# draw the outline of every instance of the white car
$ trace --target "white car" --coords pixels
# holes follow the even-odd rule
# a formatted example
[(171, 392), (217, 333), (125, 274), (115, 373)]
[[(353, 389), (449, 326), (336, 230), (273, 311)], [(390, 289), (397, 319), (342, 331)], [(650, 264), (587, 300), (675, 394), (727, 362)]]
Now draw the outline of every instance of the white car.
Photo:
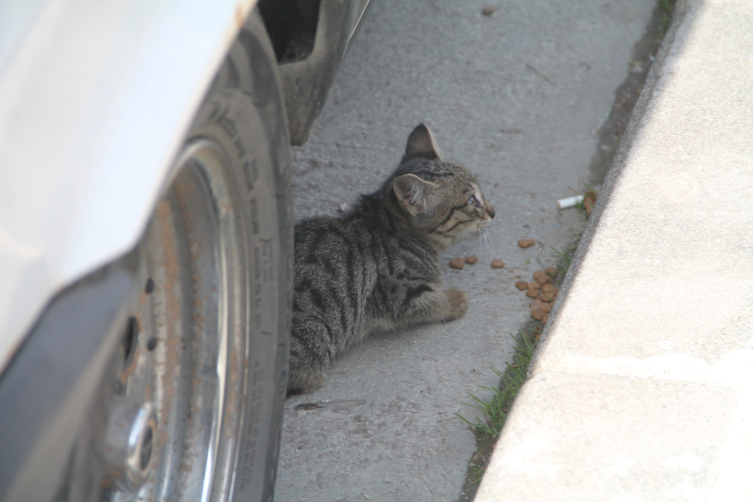
[(176, 500), (265, 501), (273, 498), (286, 380), (292, 289), (293, 223), (289, 143), (304, 143), (368, 4), (368, 0), (217, 0), (211, 1), (165, 0), (102, 2), (87, 0), (2, 0), (0, 8), (0, 501)]

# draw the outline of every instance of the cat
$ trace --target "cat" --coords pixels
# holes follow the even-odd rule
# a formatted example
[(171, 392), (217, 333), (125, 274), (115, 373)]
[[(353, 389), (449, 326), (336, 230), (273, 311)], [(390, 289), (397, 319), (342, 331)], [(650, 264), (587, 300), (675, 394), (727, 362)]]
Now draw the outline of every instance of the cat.
[(301, 221), (296, 225), (294, 259), (295, 273), (288, 395), (312, 391), (322, 386), (325, 368), (347, 347), (362, 340), (371, 333), (427, 323), (452, 321), (463, 316), (467, 309), (467, 295), (457, 288), (442, 289), (439, 254), (453, 243), (478, 236), (495, 215), (494, 209), (486, 200), (474, 176), (463, 167), (440, 159), (430, 131), (426, 125), (420, 123), (409, 135), (404, 156), (396, 169), (377, 191), (361, 196), (349, 212), (340, 218), (317, 217)]

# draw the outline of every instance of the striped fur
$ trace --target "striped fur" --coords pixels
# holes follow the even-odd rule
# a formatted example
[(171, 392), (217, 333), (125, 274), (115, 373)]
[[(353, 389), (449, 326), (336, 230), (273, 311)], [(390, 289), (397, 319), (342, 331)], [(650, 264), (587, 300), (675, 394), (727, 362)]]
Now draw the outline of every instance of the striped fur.
[(322, 384), (325, 368), (349, 346), (364, 339), (369, 333), (425, 323), (451, 321), (464, 315), (468, 304), (465, 293), (457, 289), (442, 289), (439, 254), (455, 242), (476, 236), (494, 216), (494, 209), (485, 199), (473, 175), (462, 167), (440, 159), (428, 129), (422, 123), (411, 133), (402, 162), (379, 190), (361, 197), (350, 212), (340, 218), (322, 217), (298, 222), (295, 231), (295, 272), (289, 393), (313, 391)]

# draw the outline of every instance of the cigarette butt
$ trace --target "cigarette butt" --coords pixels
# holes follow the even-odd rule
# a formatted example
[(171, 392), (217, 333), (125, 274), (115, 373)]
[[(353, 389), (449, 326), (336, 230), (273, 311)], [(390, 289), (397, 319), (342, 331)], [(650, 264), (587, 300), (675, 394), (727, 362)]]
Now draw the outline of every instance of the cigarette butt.
[(582, 195), (578, 195), (571, 197), (567, 198), (558, 200), (557, 203), (559, 209), (564, 209), (568, 208), (573, 207), (582, 202), (584, 198)]

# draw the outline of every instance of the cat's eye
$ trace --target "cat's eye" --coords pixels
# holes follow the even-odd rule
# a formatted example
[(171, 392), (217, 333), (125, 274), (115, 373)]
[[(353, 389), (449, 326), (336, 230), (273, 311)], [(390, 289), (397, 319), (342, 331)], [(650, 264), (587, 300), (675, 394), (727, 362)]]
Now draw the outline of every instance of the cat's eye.
[(471, 206), (479, 206), (481, 205), (479, 201), (477, 200), (475, 196), (471, 196), (468, 201), (467, 204)]

